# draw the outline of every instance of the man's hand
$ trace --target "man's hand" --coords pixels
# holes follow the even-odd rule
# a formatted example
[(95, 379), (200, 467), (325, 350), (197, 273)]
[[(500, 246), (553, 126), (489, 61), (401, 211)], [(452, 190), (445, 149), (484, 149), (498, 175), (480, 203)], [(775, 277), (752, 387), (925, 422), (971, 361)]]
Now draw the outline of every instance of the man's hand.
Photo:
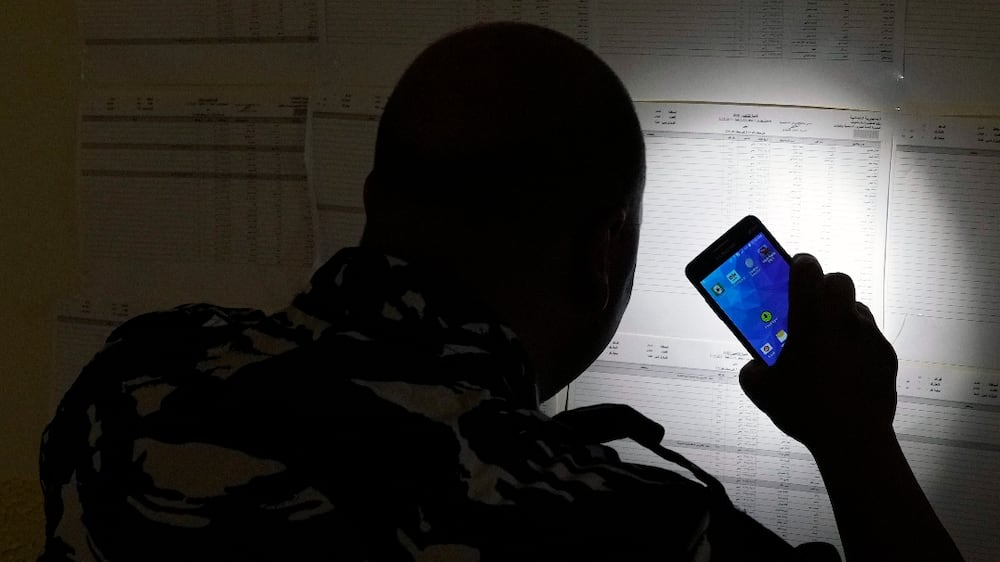
[(818, 262), (811, 255), (796, 255), (791, 265), (788, 341), (773, 368), (753, 360), (741, 371), (740, 382), (748, 396), (787, 434), (803, 443), (813, 454), (827, 487), (848, 561), (922, 560), (947, 561), (963, 559), (956, 546), (941, 524), (915, 478), (898, 443), (892, 425), (896, 404), (895, 379), (898, 365), (894, 350), (878, 329), (868, 307), (856, 301), (853, 282), (847, 275), (836, 273), (824, 275)]
[(848, 276), (840, 273), (824, 274), (818, 261), (811, 255), (799, 253), (791, 262), (788, 340), (776, 364), (770, 368), (758, 360), (748, 363), (741, 372), (740, 382), (747, 395), (781, 430), (804, 444), (815, 453), (817, 448), (836, 448), (873, 434), (883, 438), (891, 432), (896, 402), (895, 385), (897, 358), (891, 346), (878, 329), (868, 307), (856, 300), (854, 284)]

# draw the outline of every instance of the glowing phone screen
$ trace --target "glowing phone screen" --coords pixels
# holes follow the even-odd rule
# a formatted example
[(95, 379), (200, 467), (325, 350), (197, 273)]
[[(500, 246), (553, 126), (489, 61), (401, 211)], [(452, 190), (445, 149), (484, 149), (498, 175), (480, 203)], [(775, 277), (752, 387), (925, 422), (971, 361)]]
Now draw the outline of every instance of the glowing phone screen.
[(762, 233), (758, 233), (752, 240), (700, 282), (725, 313), (769, 366), (774, 364), (787, 338), (787, 320), (790, 265), (774, 248), (774, 244)]

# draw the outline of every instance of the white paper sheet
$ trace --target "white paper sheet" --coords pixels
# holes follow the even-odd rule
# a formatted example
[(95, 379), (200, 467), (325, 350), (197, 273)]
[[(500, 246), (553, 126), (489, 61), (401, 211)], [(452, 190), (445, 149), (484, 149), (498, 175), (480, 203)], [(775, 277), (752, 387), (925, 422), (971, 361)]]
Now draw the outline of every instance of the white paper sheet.
[[(601, 358), (579, 379), (569, 386), (570, 408), (605, 402), (626, 402), (665, 427), (664, 445), (684, 455), (710, 472), (724, 483), (736, 505), (793, 543), (819, 540), (839, 543), (832, 512), (820, 475), (807, 450), (780, 432), (741, 392), (737, 380), (738, 370), (750, 357), (737, 346), (694, 340), (644, 336), (619, 333)], [(626, 460), (675, 468), (627, 439), (614, 444)]]
[(966, 115), (1000, 115), (1000, 75), (996, 72), (1000, 63), (1000, 4), (992, 0), (951, 0), (947, 2), (932, 0), (908, 0), (905, 27), (905, 63), (902, 105), (905, 111), (912, 113)]
[(326, 32), (330, 42), (327, 55), (332, 60), (324, 66), (335, 68), (338, 76), (346, 83), (362, 86), (391, 87), (420, 51), (446, 34), (477, 23), (502, 20), (533, 23), (557, 30), (587, 44), (591, 42), (591, 0), (539, 0), (528, 2), (517, 0), (434, 0), (363, 2), (355, 0), (326, 0)]
[(901, 357), (922, 361), (1000, 369), (1000, 283), (1000, 119), (915, 118), (907, 119), (896, 135), (889, 209), (886, 272), (886, 330)]
[(361, 240), (365, 224), (365, 213), (360, 209), (343, 211), (331, 210), (321, 210), (319, 214), (320, 242), (318, 264), (322, 264), (340, 250), (345, 248), (357, 246)]
[(379, 88), (349, 88), (326, 85), (318, 87), (310, 99), (307, 145), (307, 159), (310, 183), (317, 200), (320, 244), (319, 261), (324, 261), (342, 248), (357, 245), (362, 234), (365, 220), (363, 196), (364, 183), (372, 168), (379, 117), (388, 98), (389, 90)]
[(202, 89), (188, 90), (101, 91), (86, 95), (80, 106), (79, 186), (84, 263), (88, 286), (120, 297), (170, 290), (181, 300), (215, 300), (236, 305), (281, 306), (307, 280), (315, 255), (314, 201), (308, 189), (304, 157), (307, 97), (300, 95), (251, 90)]
[(625, 332), (731, 342), (736, 341), (683, 276), (686, 264), (745, 214), (758, 215), (789, 253), (808, 252), (816, 255), (827, 271), (844, 271), (853, 277), (861, 299), (881, 318), (881, 296), (890, 133), (881, 113), (746, 106), (638, 103), (637, 109), (647, 139), (647, 181), (635, 289), (621, 328)]
[[(626, 402), (666, 427), (664, 444), (689, 458), (722, 480), (735, 504), (794, 544), (819, 540), (840, 543), (829, 500), (814, 461), (804, 447), (784, 435), (744, 396), (738, 385), (738, 370), (749, 358), (741, 349), (700, 341), (619, 333), (601, 358), (569, 388), (570, 408), (605, 402)], [(1000, 467), (1000, 435), (996, 430), (1000, 421), (1000, 377), (996, 372), (972, 371), (943, 373), (940, 367), (903, 362), (898, 380), (899, 398), (895, 425), (902, 447), (928, 497), (968, 560), (989, 560), (1000, 545), (1000, 504), (984, 499), (998, 497), (1000, 484), (994, 476)], [(613, 443), (625, 460), (675, 468), (629, 440)]]
[(636, 100), (672, 100), (774, 104), (884, 110), (897, 105), (902, 64), (902, 30), (904, 2), (871, 0), (853, 1), (768, 0), (750, 1), (692, 1), (660, 2), (653, 0), (597, 0), (595, 27), (595, 50), (618, 72)]
[(302, 82), (310, 80), (320, 55), (324, 21), (322, 0), (290, 0), (205, 2), (196, 0), (114, 2), (97, 0), (79, 0), (78, 8), (85, 49), (84, 78), (97, 82), (195, 83), (249, 83)]

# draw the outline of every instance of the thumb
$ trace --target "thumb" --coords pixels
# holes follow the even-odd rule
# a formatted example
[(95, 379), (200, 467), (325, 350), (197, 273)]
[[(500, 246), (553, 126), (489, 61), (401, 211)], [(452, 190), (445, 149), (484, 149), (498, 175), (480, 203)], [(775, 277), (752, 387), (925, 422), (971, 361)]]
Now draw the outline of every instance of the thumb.
[(773, 378), (774, 376), (770, 368), (762, 361), (758, 359), (754, 359), (746, 364), (741, 370), (739, 377), (740, 385), (744, 392), (757, 407), (766, 412), (770, 403), (771, 389), (774, 383)]

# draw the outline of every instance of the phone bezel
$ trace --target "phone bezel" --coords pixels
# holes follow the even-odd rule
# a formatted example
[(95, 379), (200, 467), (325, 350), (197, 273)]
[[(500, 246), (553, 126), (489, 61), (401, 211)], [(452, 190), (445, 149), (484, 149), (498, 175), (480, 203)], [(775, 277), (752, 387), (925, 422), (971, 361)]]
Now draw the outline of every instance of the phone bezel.
[(685, 268), (685, 274), (688, 279), (711, 308), (750, 353), (755, 358), (766, 362), (763, 356), (754, 347), (711, 295), (701, 284), (701, 280), (709, 275), (759, 234), (763, 233), (771, 243), (774, 250), (790, 265), (792, 259), (773, 235), (755, 215), (748, 215), (738, 222), (692, 260)]

